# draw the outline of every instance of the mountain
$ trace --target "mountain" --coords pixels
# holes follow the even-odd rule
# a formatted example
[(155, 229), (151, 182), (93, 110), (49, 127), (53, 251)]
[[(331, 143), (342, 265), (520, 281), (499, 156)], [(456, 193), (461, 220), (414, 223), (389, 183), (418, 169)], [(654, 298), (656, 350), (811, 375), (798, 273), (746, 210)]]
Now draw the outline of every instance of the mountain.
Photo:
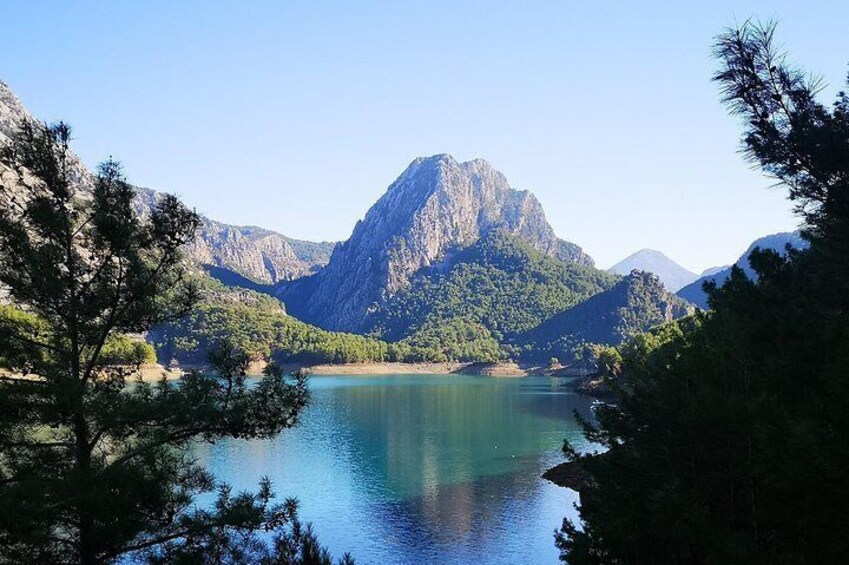
[[(202, 265), (210, 265), (231, 271), (255, 282), (270, 284), (303, 276), (314, 272), (328, 261), (335, 243), (314, 243), (292, 239), (275, 232), (259, 228), (229, 225), (203, 217), (195, 242), (185, 249), (189, 258)], [(5, 143), (13, 133), (25, 122), (35, 120), (5, 83), (0, 80), (0, 144)], [(93, 175), (76, 155), (71, 155), (70, 167), (78, 185), (83, 192), (90, 192), (94, 179)], [(138, 187), (137, 212), (144, 214), (156, 203), (159, 193), (150, 189)]]
[(589, 267), (593, 261), (576, 245), (558, 239), (546, 219), (539, 201), (529, 192), (512, 189), (504, 176), (485, 161), (480, 159), (462, 163), (447, 154), (415, 159), (356, 225), (350, 238), (335, 248), (326, 267), (313, 276), (278, 287), (278, 294), (292, 313), (311, 323), (333, 330), (359, 331), (368, 326), (368, 315), (397, 292), (407, 287), (414, 273), (437, 263), (449, 261), (452, 254), (475, 243), (482, 236), (496, 230), (518, 237), (545, 255)]
[(532, 344), (531, 350), (536, 351), (538, 355), (549, 352), (557, 357), (567, 354), (577, 345), (583, 342), (617, 345), (627, 339), (652, 327), (693, 313), (693, 307), (677, 296), (666, 291), (659, 278), (650, 273), (635, 271), (626, 276), (610, 289), (600, 293), (549, 319), (523, 336), (522, 342)]
[[(750, 279), (757, 280), (757, 275), (749, 264), (749, 257), (755, 248), (766, 249), (771, 249), (785, 256), (788, 243), (792, 248), (803, 249), (807, 247), (807, 242), (799, 236), (798, 232), (793, 233), (782, 233), (774, 234), (760, 238), (753, 242), (745, 252), (740, 256), (735, 265), (742, 269)], [(702, 288), (705, 282), (712, 281), (721, 287), (730, 276), (732, 267), (728, 267), (702, 277), (690, 284), (680, 289), (676, 294), (703, 309), (708, 309), (707, 295)]]
[(648, 249), (642, 249), (622, 260), (608, 269), (611, 272), (621, 275), (628, 275), (634, 270), (649, 272), (656, 275), (670, 292), (674, 292), (697, 279), (699, 275), (688, 270), (678, 264), (659, 251)]
[(723, 265), (709, 268), (700, 273), (699, 277), (705, 277), (716, 274), (730, 267), (730, 265)]
[(186, 249), (188, 255), (201, 264), (212, 265), (232, 271), (256, 282), (271, 283), (298, 278), (316, 272), (328, 261), (335, 243), (323, 242), (317, 243), (292, 239), (272, 231), (252, 226), (234, 226), (203, 218), (197, 237)]
[(614, 285), (618, 277), (590, 267), (549, 257), (517, 237), (497, 229), (481, 237), (476, 243), (452, 256), (449, 264), (438, 264), (414, 274), (409, 287), (394, 294), (370, 319), (370, 332), (390, 342), (402, 340), (423, 347), (432, 347), (436, 341), (443, 349), (454, 345), (457, 340), (450, 328), (458, 328), (460, 323), (481, 335), (486, 335), (502, 346), (508, 344), (515, 335), (532, 328), (554, 315)]
[[(184, 364), (204, 364), (213, 345), (224, 339), (230, 340), (255, 359), (274, 359), (280, 362), (329, 363), (379, 361), (390, 360), (388, 344), (363, 336), (329, 332), (316, 328), (287, 315), (281, 303), (267, 294), (226, 286), (207, 277), (198, 279), (204, 299), (188, 315), (153, 328), (146, 337), (154, 345), (160, 362), (167, 363), (174, 361)], [(411, 350), (393, 348), (393, 360), (404, 360), (403, 356), (412, 354)]]

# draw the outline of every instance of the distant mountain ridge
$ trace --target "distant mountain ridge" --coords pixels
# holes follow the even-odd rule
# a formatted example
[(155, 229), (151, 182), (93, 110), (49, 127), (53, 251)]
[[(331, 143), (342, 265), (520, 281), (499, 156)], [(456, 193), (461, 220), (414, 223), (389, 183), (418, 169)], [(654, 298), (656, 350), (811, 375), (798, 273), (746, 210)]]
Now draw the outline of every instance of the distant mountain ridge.
[[(229, 225), (202, 216), (202, 223), (195, 241), (185, 249), (189, 258), (200, 264), (206, 264), (230, 270), (255, 282), (269, 284), (300, 277), (314, 272), (328, 261), (335, 243), (314, 243), (292, 239), (275, 232), (261, 228)], [(0, 80), (0, 143), (6, 142), (13, 133), (26, 121), (35, 121), (33, 117), (5, 83)], [(94, 180), (93, 174), (75, 154), (70, 157), (72, 174), (81, 189), (86, 192), (92, 188)], [(137, 212), (144, 214), (155, 203), (159, 193), (147, 188), (137, 187)]]
[(700, 273), (699, 277), (705, 277), (716, 274), (730, 267), (730, 265), (723, 265), (721, 266), (711, 267), (707, 269)]
[[(796, 249), (804, 249), (809, 244), (796, 232), (791, 233), (779, 233), (765, 236), (754, 241), (735, 263), (737, 267), (741, 268), (750, 279), (756, 280), (757, 276), (749, 263), (749, 257), (755, 248), (771, 249), (785, 256), (787, 244)], [(703, 309), (709, 309), (707, 296), (702, 287), (705, 282), (713, 281), (720, 287), (730, 278), (732, 267), (730, 266), (702, 277), (677, 291), (677, 295)]]
[(657, 276), (669, 292), (675, 292), (697, 279), (699, 275), (688, 270), (678, 264), (661, 252), (656, 250), (646, 248), (632, 254), (608, 269), (608, 271), (625, 276), (629, 274), (634, 270), (649, 272)]
[(590, 267), (594, 262), (577, 245), (558, 239), (547, 221), (539, 201), (529, 192), (512, 189), (503, 174), (481, 159), (462, 163), (447, 154), (415, 159), (356, 225), (350, 238), (336, 247), (326, 267), (313, 276), (279, 286), (278, 295), (294, 315), (327, 329), (345, 331), (360, 331), (368, 326), (367, 316), (398, 291), (407, 287), (414, 273), (449, 258), (451, 254), (469, 246), (488, 233), (499, 230), (516, 237), (548, 256)]

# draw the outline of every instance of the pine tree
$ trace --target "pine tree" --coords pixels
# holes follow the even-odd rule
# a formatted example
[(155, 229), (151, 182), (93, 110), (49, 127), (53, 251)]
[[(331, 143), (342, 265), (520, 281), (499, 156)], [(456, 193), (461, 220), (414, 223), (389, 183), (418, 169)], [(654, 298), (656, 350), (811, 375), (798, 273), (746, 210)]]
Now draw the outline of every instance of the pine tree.
[[(2, 153), (0, 196), (0, 285), (17, 309), (0, 318), (0, 480), (0, 563), (106, 563), (131, 553), (157, 562), (240, 563), (267, 561), (276, 563), (331, 562), (311, 534), (298, 523), (293, 502), (275, 506), (269, 484), (265, 481), (257, 493), (234, 496), (222, 485), (217, 502), (210, 510), (194, 510), (194, 496), (217, 488), (213, 477), (185, 453), (189, 441), (270, 437), (295, 424), (308, 396), (304, 380), (287, 378), (274, 364), (253, 387), (245, 379), (248, 355), (224, 341), (211, 358), (216, 374), (193, 373), (176, 383), (151, 384), (133, 380), (131, 371), (104, 360), (104, 346), (117, 335), (140, 332), (184, 314), (197, 302), (197, 290), (188, 282), (180, 250), (193, 236), (200, 219), (172, 196), (162, 196), (145, 219), (133, 212), (134, 192), (114, 160), (102, 164), (90, 190), (82, 190), (69, 148), (72, 132), (66, 124), (27, 123)], [(278, 530), (276, 545), (260, 543), (256, 530)]]
[(573, 564), (611, 564), (838, 563), (846, 561), (849, 494), (845, 473), (849, 466), (849, 382), (846, 378), (849, 351), (849, 98), (842, 92), (831, 110), (815, 100), (821, 84), (792, 66), (774, 47), (774, 26), (748, 23), (719, 36), (714, 50), (721, 67), (716, 76), (726, 103), (744, 122), (743, 153), (786, 189), (804, 223), (802, 233), (811, 246), (806, 250), (789, 250), (787, 259), (772, 251), (756, 251), (749, 260), (759, 279), (754, 283), (737, 267), (723, 287), (707, 286), (711, 311), (623, 347), (623, 377), (617, 385), (617, 404), (597, 409), (597, 422), (585, 427), (588, 438), (607, 448), (603, 454), (583, 457), (564, 447), (589, 479), (581, 491), (582, 529), (566, 521), (557, 541), (563, 560)]

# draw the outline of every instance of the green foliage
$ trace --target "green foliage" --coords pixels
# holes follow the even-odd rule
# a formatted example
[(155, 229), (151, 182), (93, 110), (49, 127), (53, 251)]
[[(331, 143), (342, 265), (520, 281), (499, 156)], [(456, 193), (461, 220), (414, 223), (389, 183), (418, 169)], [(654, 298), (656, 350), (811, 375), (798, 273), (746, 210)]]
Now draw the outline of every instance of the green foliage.
[(618, 345), (628, 338), (655, 326), (690, 313), (692, 309), (685, 301), (667, 292), (657, 278), (653, 274), (634, 271), (608, 290), (600, 293), (577, 305), (550, 318), (517, 339), (523, 346), (524, 355), (542, 360), (552, 354), (565, 358), (572, 357), (584, 343)]
[[(387, 340), (421, 344), (440, 344), (444, 351), (478, 352), (490, 359), (502, 358), (514, 352), (510, 344), (515, 336), (538, 325), (548, 318), (613, 285), (616, 277), (592, 268), (556, 260), (542, 254), (526, 243), (501, 231), (493, 231), (473, 245), (449, 257), (445, 266), (432, 267), (414, 277), (410, 288), (395, 295), (372, 319), (373, 332)], [(502, 351), (495, 353), (493, 343), (501, 344)], [(452, 340), (473, 340), (468, 345)]]
[(409, 362), (494, 362), (504, 358), (502, 347), (487, 328), (481, 324), (459, 318), (427, 323), (412, 336), (393, 343), (389, 343), (370, 337), (347, 333), (326, 331), (298, 320), (286, 314), (280, 301), (267, 295), (243, 289), (231, 289), (207, 277), (199, 277), (196, 282), (204, 298), (197, 308), (183, 318), (161, 325), (150, 332), (149, 337), (156, 347), (160, 358), (191, 365), (205, 363), (208, 351), (223, 338), (229, 339), (256, 360), (273, 359), (282, 363), (318, 364), (323, 363)]
[[(149, 339), (154, 343), (160, 359), (191, 365), (206, 363), (208, 354), (220, 341), (226, 340), (235, 344), (253, 360), (274, 360), (281, 363), (299, 363), (310, 364), (333, 363), (400, 362), (425, 362), (465, 360), (477, 360), (473, 343), (463, 348), (452, 347), (439, 338), (438, 333), (426, 334), (419, 340), (407, 340), (397, 343), (387, 343), (373, 338), (347, 333), (326, 331), (300, 321), (286, 314), (282, 304), (275, 298), (249, 290), (229, 288), (208, 277), (197, 277), (196, 282), (204, 299), (196, 308), (183, 318), (158, 326), (149, 333)], [(492, 357), (491, 344), (488, 351), (482, 343), (478, 348), (488, 359)]]
[[(96, 362), (97, 366), (127, 365), (132, 366), (156, 363), (156, 353), (154, 347), (139, 337), (133, 338), (120, 334), (110, 334), (104, 343)], [(0, 305), (0, 336), (6, 335), (11, 336), (25, 337), (33, 341), (43, 340), (48, 334), (49, 324), (35, 315), (28, 313), (13, 305)], [(0, 369), (24, 371), (24, 374), (29, 373), (26, 366), (27, 358), (18, 358), (6, 359), (0, 356)], [(38, 354), (36, 349), (32, 354)]]
[(107, 339), (101, 352), (102, 363), (106, 365), (132, 365), (136, 366), (155, 363), (157, 359), (155, 350), (153, 346), (139, 338), (135, 339), (122, 335), (114, 335)]
[[(80, 194), (69, 158), (70, 127), (27, 123), (0, 155), (4, 170), (0, 192), (0, 282), (14, 305), (0, 309), (0, 359), (8, 373), (0, 375), (0, 563), (78, 563), (89, 565), (119, 561), (126, 554), (148, 549), (192, 554), (192, 562), (219, 562), (215, 548), (232, 547), (223, 562), (242, 563), (240, 556), (258, 550), (251, 531), (281, 529), (282, 548), (317, 549), (317, 544), (284, 528), (295, 525), (294, 517), (269, 506), (270, 490), (264, 485), (258, 493), (231, 500), (222, 495), (219, 506), (207, 511), (197, 509), (194, 496), (217, 488), (212, 477), (187, 454), (188, 443), (225, 438), (268, 438), (295, 424), (308, 398), (305, 380), (287, 378), (276, 364), (269, 365), (265, 377), (249, 387), (244, 375), (250, 356), (225, 340), (215, 348), (213, 375), (194, 373), (176, 383), (128, 383), (127, 355), (136, 362), (149, 356), (149, 349), (124, 338), (180, 316), (193, 306), (197, 297), (194, 285), (186, 284), (180, 248), (192, 238), (199, 218), (172, 196), (162, 197), (145, 220), (133, 211), (134, 191), (113, 161), (102, 165), (90, 194)], [(279, 563), (288, 558), (275, 547), (267, 550)]]
[(662, 353), (662, 348), (674, 341), (683, 338), (685, 333), (694, 332), (699, 328), (707, 315), (701, 312), (690, 316), (656, 326), (631, 338), (617, 348), (616, 351), (620, 359), (620, 365), (625, 363), (633, 367), (646, 368), (650, 363), (665, 362)]
[(44, 321), (37, 316), (24, 311), (12, 305), (2, 304), (0, 308), (0, 344), (6, 344), (0, 346), (0, 369), (8, 371), (17, 371), (21, 374), (31, 374), (34, 369), (45, 361), (46, 355), (43, 349), (38, 346), (48, 333), (49, 327)]
[[(146, 551), (139, 551), (137, 557), (145, 559), (150, 565), (165, 565), (179, 563), (198, 565), (240, 564), (249, 565), (332, 565), (333, 561), (327, 549), (321, 546), (310, 524), (302, 525), (297, 516), (297, 500), (289, 499), (278, 505), (272, 504), (273, 498), (270, 480), (263, 478), (258, 493), (254, 494), (244, 492), (234, 495), (229, 487), (220, 488), (215, 504), (219, 511), (238, 518), (231, 520), (231, 524), (217, 524), (212, 528), (206, 527), (211, 513), (201, 511), (196, 515), (184, 518), (184, 527), (190, 534), (179, 543), (168, 542)], [(273, 526), (275, 533), (270, 544), (264, 542), (257, 532), (268, 526)], [(354, 565), (353, 559), (347, 553), (338, 561), (339, 565)]]
[(784, 257), (772, 251), (754, 251), (750, 261), (759, 279), (754, 283), (736, 266), (722, 288), (707, 286), (712, 312), (635, 339), (623, 348), (625, 386), (618, 387), (616, 404), (597, 409), (597, 422), (586, 427), (587, 437), (607, 450), (600, 456), (577, 456), (568, 445), (564, 448), (593, 479), (592, 485), (581, 492), (582, 529), (566, 522), (557, 540), (563, 560), (573, 564), (839, 563), (846, 560), (849, 450), (849, 381), (845, 378), (849, 359), (849, 108), (849, 98), (842, 93), (831, 112), (815, 100), (816, 87), (773, 50), (773, 26), (761, 28), (748, 23), (719, 37), (715, 50), (723, 67), (716, 77), (732, 110), (744, 118), (746, 154), (785, 185), (806, 223), (803, 233), (811, 247)]
[(601, 376), (608, 379), (617, 379), (622, 373), (623, 358), (618, 348), (611, 346), (598, 344), (592, 347), (592, 355), (598, 368), (598, 371)]
[(499, 343), (488, 329), (481, 324), (469, 321), (459, 317), (446, 320), (441, 320), (437, 323), (428, 322), (413, 335), (401, 341), (399, 345), (411, 347), (411, 356), (416, 356), (413, 352), (423, 352), (426, 357), (420, 360), (425, 361), (495, 362), (504, 359), (504, 354)]
[(388, 344), (377, 340), (352, 334), (325, 331), (297, 320), (287, 315), (278, 307), (232, 303), (226, 303), (220, 300), (212, 300), (204, 303), (180, 320), (156, 328), (150, 335), (163, 359), (175, 359), (182, 363), (196, 364), (205, 362), (209, 351), (221, 340), (227, 338), (254, 359), (274, 359), (280, 362), (324, 363), (350, 363), (388, 360), (389, 354)]

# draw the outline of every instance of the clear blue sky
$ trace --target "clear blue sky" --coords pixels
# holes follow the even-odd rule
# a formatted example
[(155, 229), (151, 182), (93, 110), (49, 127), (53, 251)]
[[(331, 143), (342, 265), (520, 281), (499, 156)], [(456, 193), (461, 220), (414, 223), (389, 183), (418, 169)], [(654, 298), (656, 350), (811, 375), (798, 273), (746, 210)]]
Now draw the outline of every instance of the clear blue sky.
[(204, 214), (226, 222), (258, 225), (308, 240), (346, 239), (354, 224), (414, 157), (448, 152), (463, 160), (484, 157), (505, 173), (513, 186), (536, 193), (558, 235), (582, 245), (603, 268), (644, 246), (659, 249), (693, 271), (732, 261), (755, 237), (796, 227), (781, 191), (739, 159), (737, 122), (726, 114), (709, 79), (714, 66), (708, 54), (712, 38), (723, 27), (751, 16), (780, 19), (780, 37), (797, 62), (824, 75), (834, 92), (844, 83), (849, 59), (849, 2), (781, 1), (502, 2), (331, 2), (233, 1), (59, 2), (6, 0), (0, 4), (0, 75), (39, 118), (67, 120), (75, 126), (77, 151), (91, 165), (110, 155), (123, 160), (131, 182), (176, 193)]

